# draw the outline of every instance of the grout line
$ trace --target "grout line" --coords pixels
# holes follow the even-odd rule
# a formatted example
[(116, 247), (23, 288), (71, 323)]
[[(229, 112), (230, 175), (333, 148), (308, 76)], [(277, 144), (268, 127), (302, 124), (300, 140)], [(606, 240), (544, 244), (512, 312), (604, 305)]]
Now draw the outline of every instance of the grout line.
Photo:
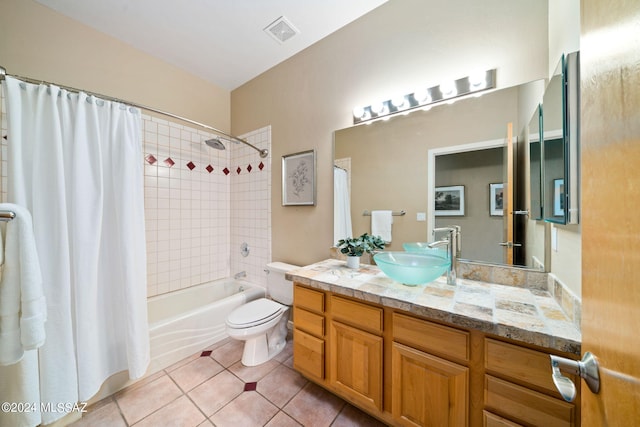
[(130, 425), (126, 419), (118, 402), (114, 395), (110, 396), (109, 396), (113, 401), (116, 405), (116, 407), (118, 410), (120, 416), (124, 423), (127, 427), (130, 427)]
[[(206, 421), (210, 421), (212, 425), (213, 423), (207, 415), (200, 407), (191, 397), (188, 393), (184, 393), (183, 395), (195, 406), (200, 413), (202, 413), (205, 418)], [(214, 376), (214, 377), (219, 374), (219, 373), (215, 375)], [(220, 374), (222, 372), (221, 370)]]

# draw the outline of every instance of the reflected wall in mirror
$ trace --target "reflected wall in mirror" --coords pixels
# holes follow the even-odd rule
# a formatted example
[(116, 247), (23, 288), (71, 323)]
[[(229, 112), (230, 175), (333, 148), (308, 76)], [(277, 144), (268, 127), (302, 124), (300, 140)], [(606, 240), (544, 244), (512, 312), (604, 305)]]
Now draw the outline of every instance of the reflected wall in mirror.
[[(350, 160), (351, 209), (353, 234), (358, 235), (371, 230), (371, 216), (363, 216), (364, 211), (379, 210), (406, 211), (406, 216), (393, 216), (392, 239), (386, 250), (402, 250), (402, 242), (424, 242), (434, 240), (425, 219), (433, 217), (433, 207), (429, 205), (427, 197), (429, 188), (435, 186), (435, 181), (429, 181), (428, 162), (428, 150), (476, 143), (480, 141), (504, 140), (507, 122), (514, 123), (514, 129), (524, 129), (528, 123), (518, 123), (519, 111), (523, 103), (523, 87), (527, 85), (488, 92), (481, 97), (462, 99), (450, 105), (435, 106), (427, 111), (417, 111), (405, 116), (396, 116), (386, 120), (339, 130), (334, 133), (334, 160)], [(495, 258), (483, 259), (484, 251), (480, 250), (469, 256), (465, 255), (465, 248), (472, 248), (471, 242), (478, 242), (479, 246), (499, 243), (502, 237), (499, 232), (488, 241), (483, 235), (492, 222), (500, 223), (500, 217), (490, 216), (489, 184), (502, 182), (503, 178), (499, 174), (482, 184), (482, 193), (473, 194), (484, 213), (484, 221), (474, 226), (469, 225), (462, 229), (463, 242), (462, 249), (464, 258), (485, 262), (495, 262)], [(540, 101), (539, 97), (529, 103), (526, 121)], [(536, 238), (537, 243), (544, 245), (544, 238)], [(450, 185), (459, 185), (452, 177)], [(464, 195), (471, 197), (467, 188)], [(466, 209), (471, 207), (467, 198)]]

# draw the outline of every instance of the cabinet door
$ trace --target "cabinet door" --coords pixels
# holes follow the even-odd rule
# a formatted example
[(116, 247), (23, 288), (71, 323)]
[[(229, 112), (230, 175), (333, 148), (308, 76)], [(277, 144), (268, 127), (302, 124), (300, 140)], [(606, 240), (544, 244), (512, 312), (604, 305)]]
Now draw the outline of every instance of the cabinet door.
[(366, 407), (382, 410), (382, 376), (383, 338), (337, 322), (331, 321), (329, 345), (330, 349), (330, 370), (329, 377), (331, 385), (347, 396)]
[(406, 346), (394, 342), (392, 352), (392, 411), (394, 418), (403, 425), (410, 426), (468, 426), (468, 368)]

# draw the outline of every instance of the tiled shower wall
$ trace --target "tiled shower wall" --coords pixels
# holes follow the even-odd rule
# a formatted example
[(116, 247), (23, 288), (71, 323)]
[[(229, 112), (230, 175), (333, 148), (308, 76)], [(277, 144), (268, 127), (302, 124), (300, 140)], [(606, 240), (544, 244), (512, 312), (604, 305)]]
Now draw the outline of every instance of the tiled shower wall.
[[(147, 277), (148, 297), (227, 277), (245, 270), (249, 281), (265, 286), (264, 265), (271, 260), (271, 222), (270, 209), (271, 157), (261, 159), (256, 151), (239, 143), (224, 142), (227, 149), (222, 151), (209, 148), (202, 142), (217, 135), (160, 118), (142, 114), (142, 125), (145, 204), (145, 221), (147, 245)], [(2, 201), (6, 200), (7, 192), (7, 125), (3, 94), (0, 110), (2, 137), (1, 153), (2, 157)], [(270, 149), (270, 126), (242, 136), (257, 147)], [(242, 257), (239, 246), (247, 241), (250, 255)]]
[[(263, 275), (256, 275), (258, 263), (264, 265), (270, 257), (270, 235), (269, 198), (270, 168), (269, 158), (261, 159), (256, 151), (246, 146), (225, 141), (226, 150), (220, 151), (207, 146), (204, 141), (217, 135), (143, 114), (143, 129), (145, 176), (145, 207), (148, 266), (148, 296), (156, 295), (233, 275), (245, 270), (249, 279), (264, 285)], [(266, 128), (243, 136), (260, 148), (270, 148), (270, 129)], [(233, 262), (239, 254), (239, 239), (249, 243), (249, 256), (241, 262)], [(259, 229), (254, 226), (256, 217), (264, 220)]]
[[(227, 148), (231, 145), (233, 162), (236, 166), (231, 182), (231, 275), (245, 271), (249, 281), (266, 287), (266, 279), (265, 266), (271, 259), (271, 155), (264, 159), (260, 158), (259, 153), (244, 144), (227, 144)], [(271, 127), (266, 127), (242, 136), (245, 140), (258, 147), (270, 150), (271, 146)], [(247, 245), (249, 251), (247, 256), (243, 256), (242, 247), (243, 243)]]

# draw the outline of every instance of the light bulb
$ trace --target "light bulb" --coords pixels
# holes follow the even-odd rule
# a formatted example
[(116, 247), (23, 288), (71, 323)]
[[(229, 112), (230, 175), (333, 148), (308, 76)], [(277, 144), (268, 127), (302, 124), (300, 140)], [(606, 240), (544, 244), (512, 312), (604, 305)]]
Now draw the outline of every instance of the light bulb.
[(393, 98), (391, 101), (392, 105), (396, 107), (397, 108), (401, 108), (405, 103), (405, 98), (400, 96)]
[(380, 115), (384, 113), (386, 108), (385, 104), (382, 102), (377, 102), (371, 105), (371, 110), (378, 115)]
[(440, 85), (440, 90), (444, 97), (451, 97), (456, 95), (457, 94), (457, 90), (455, 85), (453, 81), (449, 82), (446, 82)]
[(486, 72), (476, 72), (478, 73), (471, 74), (468, 78), (470, 85), (473, 89), (480, 89), (485, 87), (487, 83), (486, 78)]
[(358, 118), (359, 119), (363, 117), (365, 113), (365, 112), (364, 108), (360, 106), (356, 106), (353, 110), (353, 114), (354, 118)]
[(415, 99), (419, 104), (430, 103), (432, 100), (428, 90), (426, 89), (420, 89), (414, 92), (414, 97)]

